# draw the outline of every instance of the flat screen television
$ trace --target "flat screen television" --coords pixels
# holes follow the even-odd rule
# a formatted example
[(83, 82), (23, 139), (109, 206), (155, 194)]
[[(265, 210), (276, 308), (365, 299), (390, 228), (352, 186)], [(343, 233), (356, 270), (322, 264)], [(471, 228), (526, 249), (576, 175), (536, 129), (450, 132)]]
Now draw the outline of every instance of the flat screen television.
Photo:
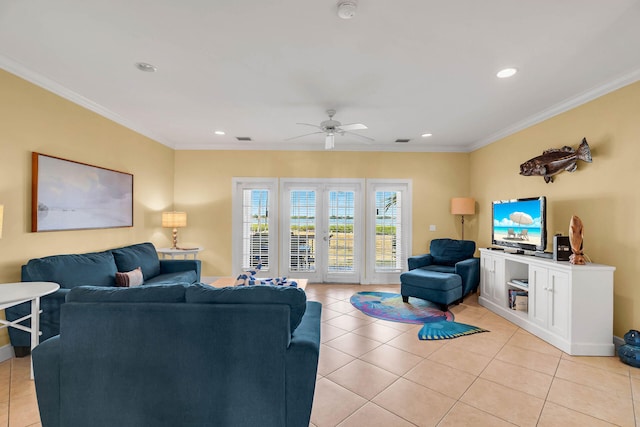
[(524, 198), (509, 200), (492, 201), (492, 245), (514, 248), (518, 251), (531, 251), (544, 252), (547, 240), (546, 225), (546, 196)]

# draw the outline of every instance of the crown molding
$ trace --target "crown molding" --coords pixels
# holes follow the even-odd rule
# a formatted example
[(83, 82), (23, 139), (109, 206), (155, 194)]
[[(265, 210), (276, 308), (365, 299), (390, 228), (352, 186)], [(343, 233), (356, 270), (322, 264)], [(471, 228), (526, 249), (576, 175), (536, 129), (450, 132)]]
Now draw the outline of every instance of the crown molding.
[(576, 96), (570, 98), (546, 109), (528, 118), (492, 134), (471, 144), (467, 147), (469, 151), (474, 151), (520, 131), (591, 101), (616, 90), (640, 80), (640, 68), (623, 75), (618, 78), (590, 89)]
[(0, 55), (0, 68), (46, 90), (51, 92), (76, 104), (110, 120), (166, 146), (175, 149), (175, 144), (165, 140), (152, 132), (100, 105), (65, 87), (57, 82), (47, 77), (32, 71), (18, 62), (4, 55)]
[(318, 151), (322, 152), (327, 151), (354, 152), (390, 152), (399, 153), (422, 152), (432, 152), (465, 153), (469, 151), (466, 146), (410, 145), (412, 144), (403, 144), (401, 151), (396, 143), (391, 143), (386, 145), (378, 144), (357, 144), (349, 143), (341, 144), (337, 141), (334, 149), (328, 150), (324, 150), (324, 143), (312, 144), (306, 143), (302, 144), (286, 143), (261, 143), (253, 141), (252, 142), (197, 144), (185, 144), (175, 149), (176, 151), (193, 150), (226, 151)]
[[(146, 137), (175, 150), (248, 150), (271, 151), (325, 151), (320, 144), (301, 144), (297, 145), (277, 143), (259, 144), (254, 143), (242, 144), (238, 143), (206, 144), (187, 144), (177, 148), (176, 144), (129, 120), (69, 89), (47, 77), (32, 71), (18, 62), (4, 55), (0, 55), (0, 68), (87, 109)], [(466, 145), (445, 146), (426, 144), (417, 145), (409, 144), (400, 151), (396, 143), (384, 145), (345, 144), (341, 146), (337, 145), (333, 151), (369, 151), (392, 152), (471, 152), (567, 111), (628, 85), (640, 80), (640, 69), (636, 69), (614, 80), (595, 87), (559, 103), (523, 120), (496, 132), (486, 137)]]

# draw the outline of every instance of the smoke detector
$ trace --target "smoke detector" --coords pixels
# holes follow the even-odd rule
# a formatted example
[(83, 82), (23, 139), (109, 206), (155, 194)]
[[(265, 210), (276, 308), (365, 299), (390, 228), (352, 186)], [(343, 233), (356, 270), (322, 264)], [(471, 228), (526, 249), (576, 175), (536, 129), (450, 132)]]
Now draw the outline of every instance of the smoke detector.
[(350, 19), (354, 17), (357, 7), (356, 2), (351, 0), (341, 0), (338, 4), (338, 16), (343, 19)]

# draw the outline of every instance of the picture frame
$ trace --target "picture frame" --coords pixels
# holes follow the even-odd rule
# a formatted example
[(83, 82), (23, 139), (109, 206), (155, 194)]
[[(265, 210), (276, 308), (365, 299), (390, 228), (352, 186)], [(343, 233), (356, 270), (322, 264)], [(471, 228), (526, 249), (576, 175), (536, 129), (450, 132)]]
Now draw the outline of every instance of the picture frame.
[(32, 153), (32, 232), (91, 229), (133, 227), (133, 174), (126, 173), (35, 152)]

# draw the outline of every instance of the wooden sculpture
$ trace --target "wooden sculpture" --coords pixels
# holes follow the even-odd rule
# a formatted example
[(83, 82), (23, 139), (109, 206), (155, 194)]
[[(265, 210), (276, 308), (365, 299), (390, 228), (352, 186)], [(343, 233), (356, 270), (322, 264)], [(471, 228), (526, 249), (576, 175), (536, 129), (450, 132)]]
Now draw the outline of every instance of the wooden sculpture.
[(583, 252), (583, 224), (579, 217), (574, 215), (571, 219), (570, 223), (569, 232), (569, 237), (572, 254), (570, 255), (569, 262), (576, 265), (582, 265), (586, 264)]

